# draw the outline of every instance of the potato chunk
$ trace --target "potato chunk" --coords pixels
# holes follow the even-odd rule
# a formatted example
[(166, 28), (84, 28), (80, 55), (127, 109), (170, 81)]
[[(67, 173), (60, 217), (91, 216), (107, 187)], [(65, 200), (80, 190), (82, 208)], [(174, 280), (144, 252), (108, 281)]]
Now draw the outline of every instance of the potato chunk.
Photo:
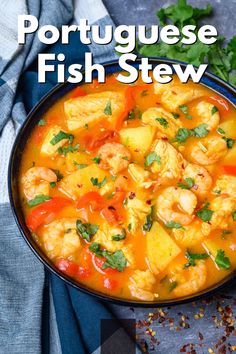
[(173, 83), (165, 84), (155, 83), (154, 86), (154, 93), (158, 95), (160, 95), (160, 100), (163, 106), (167, 109), (173, 112), (177, 110), (179, 106), (187, 103), (204, 95), (204, 91), (200, 89), (196, 88), (191, 88), (187, 85), (174, 85)]
[(107, 178), (107, 174), (96, 165), (92, 164), (87, 167), (74, 172), (67, 176), (62, 179), (59, 184), (59, 189), (64, 193), (71, 198), (75, 200), (80, 196), (88, 192), (93, 190), (98, 191), (98, 187), (94, 186), (91, 181), (91, 178), (97, 178), (99, 183), (103, 181), (106, 176)]
[(154, 127), (146, 126), (148, 127), (143, 127), (131, 128), (123, 129), (120, 131), (120, 135), (122, 144), (126, 146), (130, 149), (132, 153), (134, 158), (145, 155), (149, 148), (153, 140), (155, 133), (155, 129)]
[(147, 244), (147, 257), (149, 262), (149, 266), (151, 270), (154, 274), (158, 274), (159, 272), (164, 270), (171, 261), (179, 254), (180, 254), (181, 250), (164, 229), (158, 222), (154, 222), (150, 232), (147, 232), (146, 236)]
[(56, 135), (61, 131), (63, 131), (64, 130), (60, 127), (56, 125), (53, 127), (49, 128), (49, 129), (43, 141), (40, 152), (41, 152), (41, 154), (49, 156), (52, 156), (56, 154), (59, 147), (63, 146), (68, 140), (69, 139), (64, 139), (60, 140), (57, 144), (53, 145), (50, 143), (51, 141), (54, 137)]
[(123, 93), (119, 92), (106, 91), (94, 94), (89, 94), (85, 96), (78, 97), (67, 100), (64, 104), (64, 109), (66, 117), (66, 121), (68, 129), (72, 131), (76, 130), (85, 126), (85, 124), (95, 123), (103, 119), (107, 119), (112, 122), (115, 122), (117, 118), (121, 115), (124, 110), (125, 106), (125, 97)]

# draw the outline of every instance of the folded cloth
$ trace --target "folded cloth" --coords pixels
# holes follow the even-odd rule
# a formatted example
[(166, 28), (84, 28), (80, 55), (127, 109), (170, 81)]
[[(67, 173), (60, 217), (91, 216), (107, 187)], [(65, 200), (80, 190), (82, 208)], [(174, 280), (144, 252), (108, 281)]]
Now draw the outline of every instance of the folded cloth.
[(85, 52), (91, 50), (96, 54), (96, 61), (107, 60), (115, 56), (109, 52), (111, 47), (92, 46), (90, 48), (80, 43), (78, 34), (72, 32), (70, 44), (66, 45), (57, 44), (46, 48), (38, 41), (35, 35), (28, 36), (26, 45), (21, 47), (17, 45), (17, 14), (34, 14), (39, 20), (40, 25), (52, 24), (58, 27), (71, 21), (75, 21), (82, 17), (91, 18), (91, 23), (97, 22), (102, 25), (112, 22), (100, 0), (76, 0), (74, 17), (72, 0), (43, 0), (39, 1), (29, 0), (18, 0), (17, 4), (2, 0), (0, 18), (0, 52), (2, 56), (0, 60), (0, 100), (1, 106), (0, 129), (0, 143), (3, 148), (0, 152), (0, 197), (0, 245), (1, 249), (0, 264), (0, 331), (1, 353), (28, 354), (47, 353), (60, 354), (91, 353), (98, 348), (100, 341), (100, 319), (116, 319), (105, 304), (68, 286), (57, 277), (46, 271), (42, 265), (31, 252), (23, 240), (15, 224), (10, 208), (6, 191), (6, 174), (9, 152), (17, 130), (29, 111), (45, 93), (56, 84), (56, 76), (51, 72), (47, 77), (46, 84), (37, 84), (37, 53), (41, 51), (66, 54), (67, 64), (75, 63), (83, 63)]

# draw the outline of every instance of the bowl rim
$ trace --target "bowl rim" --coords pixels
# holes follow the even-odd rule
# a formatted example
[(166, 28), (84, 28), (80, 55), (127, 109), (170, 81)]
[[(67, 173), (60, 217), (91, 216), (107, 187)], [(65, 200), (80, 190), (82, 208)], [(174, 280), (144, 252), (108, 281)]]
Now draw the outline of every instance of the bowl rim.
[[(63, 273), (50, 261), (33, 239), (30, 232), (21, 216), (14, 199), (13, 175), (15, 166), (20, 166), (20, 161), (15, 161), (15, 157), (19, 148), (20, 143), (24, 137), (24, 133), (31, 121), (31, 124), (36, 114), (48, 100), (54, 97), (56, 93), (66, 86), (71, 86), (68, 92), (74, 88), (84, 84), (84, 80), (77, 84), (73, 84), (66, 82), (57, 84), (44, 95), (30, 111), (18, 132), (11, 150), (8, 168), (8, 190), (11, 208), (15, 221), (23, 238), (31, 250), (47, 269), (66, 283), (76, 289), (103, 301), (125, 306), (150, 308), (157, 307), (173, 306), (180, 305), (203, 299), (207, 297), (211, 297), (224, 288), (230, 285), (236, 281), (236, 271), (233, 272), (219, 282), (195, 294), (179, 298), (166, 300), (147, 301), (123, 299), (118, 297), (100, 292), (74, 280)], [(207, 78), (212, 83), (218, 84), (232, 94), (232, 97), (236, 98), (236, 89), (232, 85), (206, 70), (202, 78)], [(159, 64), (167, 63), (171, 65), (176, 64), (186, 67), (187, 63), (182, 62), (177, 60), (173, 60), (165, 58), (156, 58), (150, 57), (149, 62), (155, 66)], [(101, 64), (105, 67), (106, 74), (122, 71), (117, 60), (112, 60)], [(206, 85), (202, 80), (199, 82), (208, 87), (222, 96), (228, 101), (235, 106), (236, 100), (233, 102), (221, 92), (217, 92), (213, 87)], [(140, 57), (134, 62), (129, 60), (129, 64), (137, 68), (141, 61)], [(32, 127), (29, 132), (27, 136), (32, 132)], [(83, 69), (82, 74), (85, 74)], [(53, 103), (58, 100), (58, 97)], [(59, 96), (64, 97), (63, 94)]]

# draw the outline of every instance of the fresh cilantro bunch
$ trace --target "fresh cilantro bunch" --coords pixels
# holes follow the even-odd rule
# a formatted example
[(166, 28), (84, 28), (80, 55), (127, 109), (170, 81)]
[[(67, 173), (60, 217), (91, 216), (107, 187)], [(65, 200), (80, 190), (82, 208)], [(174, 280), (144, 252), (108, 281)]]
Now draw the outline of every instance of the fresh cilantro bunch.
[[(170, 59), (174, 59), (192, 64), (198, 66), (203, 63), (208, 63), (209, 67), (209, 70), (224, 80), (236, 86), (236, 36), (234, 36), (226, 46), (225, 44), (224, 37), (219, 37), (216, 43), (209, 45), (204, 44), (199, 41), (191, 45), (185, 45), (181, 43), (177, 43), (176, 45), (169, 45), (165, 43), (159, 43), (151, 45), (142, 45), (141, 43), (137, 43), (136, 50), (141, 56), (152, 57), (165, 57)], [(188, 4), (186, 0), (178, 0), (176, 4), (161, 9), (157, 12), (157, 16), (161, 25), (173, 24), (180, 29), (186, 25), (195, 25), (199, 28), (199, 22), (203, 17), (211, 15), (213, 11), (212, 6), (208, 5), (204, 8), (195, 8)]]

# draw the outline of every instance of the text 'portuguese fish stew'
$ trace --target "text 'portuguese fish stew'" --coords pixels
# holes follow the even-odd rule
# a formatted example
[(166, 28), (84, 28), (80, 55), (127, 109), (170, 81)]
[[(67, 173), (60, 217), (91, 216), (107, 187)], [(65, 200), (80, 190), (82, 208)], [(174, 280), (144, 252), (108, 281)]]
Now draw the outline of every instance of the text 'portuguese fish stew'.
[(144, 85), (141, 80), (132, 85), (120, 84), (112, 74), (105, 84), (92, 83), (77, 87), (52, 106), (36, 125), (26, 145), (22, 158), (20, 170), (20, 192), (26, 223), (34, 239), (48, 257), (60, 271), (91, 289), (123, 299), (155, 301), (179, 298), (195, 294), (216, 284), (236, 269), (236, 143), (236, 112), (234, 107), (213, 91), (200, 84), (181, 84), (176, 77), (171, 83)]

